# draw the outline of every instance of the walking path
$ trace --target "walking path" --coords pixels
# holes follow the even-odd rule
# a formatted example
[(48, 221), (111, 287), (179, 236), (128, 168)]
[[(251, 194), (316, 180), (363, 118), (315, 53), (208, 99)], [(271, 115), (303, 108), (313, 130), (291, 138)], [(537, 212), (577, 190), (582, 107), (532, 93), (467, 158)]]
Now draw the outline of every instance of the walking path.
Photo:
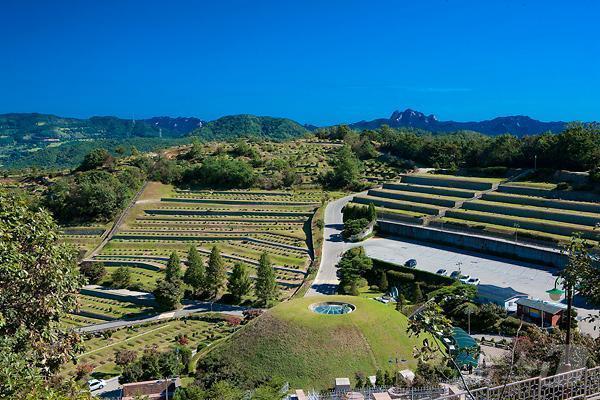
[[(215, 312), (242, 317), (244, 311), (250, 307), (237, 306), (211, 302), (207, 302), (192, 300), (185, 300), (181, 309), (170, 311), (148, 316), (147, 314), (138, 318), (116, 320), (83, 327), (77, 329), (78, 332), (86, 332), (90, 333), (130, 326), (137, 325), (150, 322), (183, 317), (194, 313), (211, 312)], [(151, 293), (132, 291), (125, 289), (109, 289), (101, 287), (102, 292), (121, 297), (128, 297), (132, 303), (140, 302), (140, 298), (145, 302), (153, 300), (154, 296)], [(96, 286), (91, 285), (90, 289), (96, 288)]]

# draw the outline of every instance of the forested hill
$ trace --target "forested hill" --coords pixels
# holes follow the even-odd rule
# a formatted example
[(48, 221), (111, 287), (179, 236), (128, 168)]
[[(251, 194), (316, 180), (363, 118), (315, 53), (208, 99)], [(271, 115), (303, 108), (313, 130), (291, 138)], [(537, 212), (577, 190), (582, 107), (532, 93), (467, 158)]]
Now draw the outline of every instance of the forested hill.
[(87, 139), (123, 139), (135, 137), (180, 137), (201, 126), (203, 121), (197, 118), (181, 118), (159, 117), (143, 120), (124, 119), (111, 116), (98, 116), (87, 119), (68, 118), (47, 114), (27, 113), (0, 114), (0, 144), (8, 144), (33, 143), (48, 141), (65, 141)]
[(297, 138), (309, 132), (306, 128), (294, 121), (289, 119), (264, 116), (258, 116), (246, 114), (221, 117), (214, 121), (209, 122), (192, 132), (192, 135), (198, 136), (207, 140), (221, 140), (239, 136), (266, 138), (276, 140), (282, 140), (286, 139)]
[(205, 140), (224, 140), (237, 137), (257, 137), (278, 140), (300, 137), (308, 132), (306, 128), (291, 119), (249, 115), (238, 115), (226, 116), (207, 123), (195, 117), (156, 117), (138, 120), (126, 119), (110, 116), (98, 116), (87, 119), (68, 118), (48, 114), (28, 113), (0, 114), (0, 145), (29, 144), (57, 141), (64, 142), (73, 140), (92, 139), (128, 139), (137, 137), (174, 138), (190, 135), (198, 136)]
[(394, 111), (389, 118), (382, 118), (369, 121), (361, 121), (348, 125), (353, 129), (361, 130), (366, 129), (376, 129), (385, 124), (391, 127), (398, 128), (407, 127), (421, 129), (437, 133), (444, 133), (460, 131), (474, 131), (489, 135), (499, 135), (507, 133), (517, 136), (521, 136), (539, 134), (547, 132), (559, 133), (565, 129), (566, 123), (561, 121), (553, 122), (545, 122), (533, 119), (527, 116), (522, 115), (499, 117), (488, 120), (467, 122), (447, 121), (438, 120), (434, 115), (426, 115), (418, 111), (407, 109), (403, 111)]

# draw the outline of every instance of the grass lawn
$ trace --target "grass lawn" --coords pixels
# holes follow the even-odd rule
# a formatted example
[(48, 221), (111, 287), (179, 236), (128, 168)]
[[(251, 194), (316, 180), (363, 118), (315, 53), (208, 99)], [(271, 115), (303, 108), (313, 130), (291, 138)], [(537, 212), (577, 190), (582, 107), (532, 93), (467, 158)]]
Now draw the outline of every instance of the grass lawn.
[[(290, 382), (291, 387), (324, 389), (333, 386), (335, 377), (350, 377), (353, 381), (356, 371), (371, 375), (379, 369), (388, 369), (390, 356), (405, 360), (403, 367), (415, 368), (417, 363), (412, 355), (413, 347), (420, 343), (420, 339), (406, 335), (407, 318), (393, 308), (367, 298), (347, 296), (320, 297), (300, 298), (280, 304), (236, 333), (231, 339), (215, 347), (206, 357), (220, 359), (252, 380), (272, 376), (279, 376)], [(309, 306), (320, 301), (342, 301), (354, 304), (357, 308), (354, 312), (344, 315), (320, 315), (310, 311)]]
[(527, 187), (531, 188), (548, 190), (552, 190), (556, 188), (556, 183), (542, 182), (521, 181), (517, 181), (515, 182), (511, 182), (505, 185), (508, 186)]
[[(190, 320), (174, 320), (152, 325), (116, 330), (110, 337), (99, 336), (90, 338), (84, 341), (85, 351), (77, 357), (78, 363), (90, 363), (95, 367), (94, 376), (103, 377), (112, 376), (120, 374), (120, 368), (114, 364), (114, 352), (123, 349), (134, 350), (141, 354), (145, 348), (151, 348), (155, 347), (160, 351), (166, 350), (176, 345), (175, 337), (179, 334), (187, 336), (190, 341), (186, 346), (193, 350), (201, 343), (207, 344), (229, 334), (232, 328), (228, 326), (223, 322), (213, 322), (188, 319)], [(75, 366), (67, 363), (62, 372), (64, 374), (70, 374), (75, 372)]]
[(418, 173), (413, 174), (409, 174), (412, 176), (441, 179), (453, 180), (457, 180), (477, 182), (498, 183), (502, 182), (506, 180), (506, 178), (499, 178), (487, 177), (483, 178), (481, 177), (477, 177), (459, 176), (438, 174)]

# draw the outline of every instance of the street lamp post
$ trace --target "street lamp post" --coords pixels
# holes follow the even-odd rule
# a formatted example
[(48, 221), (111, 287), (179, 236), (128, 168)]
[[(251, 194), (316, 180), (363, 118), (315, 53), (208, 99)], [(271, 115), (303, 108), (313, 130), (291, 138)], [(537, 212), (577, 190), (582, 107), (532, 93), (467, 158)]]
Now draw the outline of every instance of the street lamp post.
[(571, 286), (568, 281), (563, 279), (563, 290), (558, 288), (558, 282), (561, 277), (558, 277), (555, 282), (554, 288), (547, 291), (551, 300), (555, 301), (559, 301), (564, 293), (566, 295), (567, 305), (567, 312), (565, 348), (565, 355), (566, 361), (565, 366), (567, 370), (570, 370), (571, 365), (570, 360), (571, 328), (571, 320), (573, 297), (573, 290)]

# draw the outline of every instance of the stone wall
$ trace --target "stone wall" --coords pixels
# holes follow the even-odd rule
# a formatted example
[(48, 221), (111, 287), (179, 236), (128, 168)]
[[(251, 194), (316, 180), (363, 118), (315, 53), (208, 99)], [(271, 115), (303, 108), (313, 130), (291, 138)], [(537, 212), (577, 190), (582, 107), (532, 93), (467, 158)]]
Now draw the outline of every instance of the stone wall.
[(547, 250), (526, 245), (479, 236), (470, 235), (463, 233), (438, 230), (421, 226), (379, 221), (378, 226), (379, 232), (388, 235), (403, 237), (420, 241), (435, 243), (488, 254), (535, 263), (543, 266), (554, 267), (562, 267), (566, 264), (567, 260), (566, 256), (557, 251)]

